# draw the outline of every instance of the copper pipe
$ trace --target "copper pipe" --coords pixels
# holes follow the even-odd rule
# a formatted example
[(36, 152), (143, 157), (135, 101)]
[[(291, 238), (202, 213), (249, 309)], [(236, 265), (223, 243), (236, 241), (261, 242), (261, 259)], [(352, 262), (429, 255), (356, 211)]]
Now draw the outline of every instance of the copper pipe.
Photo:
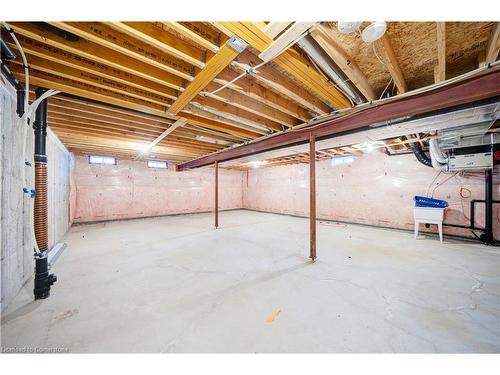
[(310, 234), (310, 257), (313, 262), (316, 258), (316, 172), (315, 143), (315, 137), (312, 133), (310, 136), (310, 150), (309, 154), (310, 160), (309, 159), (310, 171)]
[(217, 230), (218, 226), (218, 163), (216, 160), (215, 165), (215, 200), (214, 204), (215, 222), (215, 227)]
[(35, 162), (35, 185), (36, 189), (34, 209), (34, 226), (35, 236), (40, 252), (47, 251), (48, 249), (47, 213), (47, 164), (42, 162)]

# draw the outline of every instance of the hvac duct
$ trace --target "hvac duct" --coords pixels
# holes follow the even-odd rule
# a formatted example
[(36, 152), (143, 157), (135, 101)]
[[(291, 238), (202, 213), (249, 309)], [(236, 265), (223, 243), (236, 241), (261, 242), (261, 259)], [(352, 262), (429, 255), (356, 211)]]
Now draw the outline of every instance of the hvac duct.
[(422, 164), (429, 167), (432, 167), (432, 162), (430, 157), (426, 155), (422, 148), (420, 143), (418, 142), (413, 142), (415, 143), (410, 143), (408, 146), (410, 147), (414, 154), (417, 160)]
[(307, 35), (297, 41), (297, 43), (306, 53), (311, 59), (339, 88), (350, 100), (356, 104), (360, 104), (364, 102), (363, 98), (352, 85), (346, 82), (347, 80), (343, 75), (338, 73), (332, 66), (333, 64), (323, 51), (312, 38)]
[(429, 142), (429, 148), (431, 159), (432, 166), (437, 170), (446, 171), (448, 171), (448, 158), (444, 157), (437, 143), (437, 139), (430, 139)]

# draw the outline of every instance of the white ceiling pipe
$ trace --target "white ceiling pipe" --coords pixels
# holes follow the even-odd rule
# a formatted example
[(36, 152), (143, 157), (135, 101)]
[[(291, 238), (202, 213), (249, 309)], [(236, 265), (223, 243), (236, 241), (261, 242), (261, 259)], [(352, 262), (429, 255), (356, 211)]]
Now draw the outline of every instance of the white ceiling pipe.
[(332, 67), (332, 64), (321, 49), (311, 40), (309, 36), (305, 36), (296, 42), (321, 69), (339, 88), (347, 96), (356, 104), (360, 104), (364, 102), (364, 100), (350, 84), (346, 82), (344, 78)]
[(429, 149), (432, 165), (434, 169), (444, 171), (448, 171), (448, 169), (447, 158), (444, 158), (439, 149), (437, 145), (437, 140), (435, 139), (430, 139), (429, 142)]

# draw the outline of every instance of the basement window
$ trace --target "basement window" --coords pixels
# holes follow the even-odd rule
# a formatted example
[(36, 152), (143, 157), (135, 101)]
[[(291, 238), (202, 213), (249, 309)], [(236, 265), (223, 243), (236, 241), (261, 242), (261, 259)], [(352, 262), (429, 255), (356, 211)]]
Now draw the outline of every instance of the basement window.
[(148, 168), (167, 169), (168, 167), (168, 165), (166, 161), (150, 160), (148, 160), (147, 163)]
[(97, 164), (112, 165), (116, 165), (116, 158), (114, 157), (106, 156), (102, 156), (90, 155), (89, 158), (89, 163), (92, 164)]
[(354, 156), (348, 155), (344, 156), (334, 157), (331, 159), (331, 165), (333, 166), (337, 166), (339, 165), (352, 163), (354, 160)]

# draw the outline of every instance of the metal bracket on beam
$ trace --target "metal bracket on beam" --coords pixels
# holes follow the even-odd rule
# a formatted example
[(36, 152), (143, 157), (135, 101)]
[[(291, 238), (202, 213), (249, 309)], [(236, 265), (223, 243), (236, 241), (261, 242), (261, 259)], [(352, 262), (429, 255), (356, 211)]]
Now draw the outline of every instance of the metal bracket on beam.
[(226, 43), (232, 48), (239, 53), (241, 53), (245, 50), (248, 45), (248, 43), (247, 43), (238, 37), (233, 35), (234, 36), (230, 37)]

